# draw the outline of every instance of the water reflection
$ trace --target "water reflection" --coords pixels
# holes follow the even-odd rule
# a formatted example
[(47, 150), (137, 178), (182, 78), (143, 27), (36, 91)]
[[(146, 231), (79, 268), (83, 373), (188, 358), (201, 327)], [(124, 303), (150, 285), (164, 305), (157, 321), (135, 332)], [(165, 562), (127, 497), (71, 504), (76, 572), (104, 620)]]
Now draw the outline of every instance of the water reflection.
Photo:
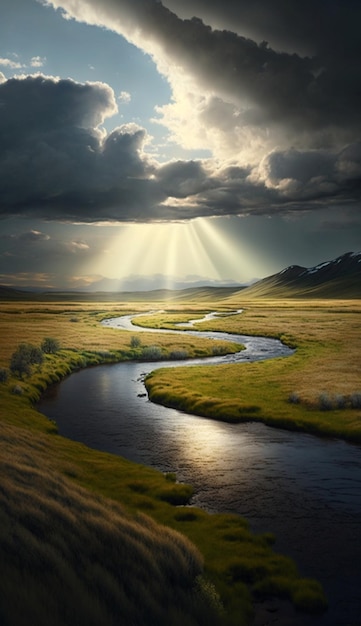
[[(111, 452), (164, 471), (175, 471), (179, 480), (191, 483), (195, 489), (193, 503), (211, 511), (236, 512), (247, 518), (255, 531), (273, 531), (277, 537), (276, 548), (295, 558), (303, 574), (321, 580), (330, 599), (331, 611), (314, 622), (321, 626), (352, 623), (357, 624), (361, 609), (359, 592), (361, 581), (361, 459), (360, 448), (341, 441), (323, 440), (307, 435), (272, 429), (260, 424), (251, 423), (240, 425), (221, 423), (185, 414), (150, 403), (144, 395), (143, 376), (155, 368), (155, 364), (122, 363), (83, 370), (71, 376), (58, 386), (56, 392), (42, 401), (40, 410), (57, 422), (60, 433), (98, 449)], [(263, 356), (258, 346), (256, 354)]]

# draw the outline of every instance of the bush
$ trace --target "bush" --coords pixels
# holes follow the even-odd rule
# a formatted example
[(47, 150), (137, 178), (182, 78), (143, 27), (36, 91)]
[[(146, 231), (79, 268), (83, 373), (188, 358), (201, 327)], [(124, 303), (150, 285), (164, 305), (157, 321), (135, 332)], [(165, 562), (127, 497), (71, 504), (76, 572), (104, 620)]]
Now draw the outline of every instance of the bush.
[(147, 346), (142, 349), (142, 359), (147, 360), (153, 361), (154, 360), (160, 360), (162, 357), (162, 351), (160, 347), (156, 346)]
[(220, 356), (224, 355), (225, 349), (224, 351), (224, 347), (216, 345), (218, 346), (212, 346), (212, 355), (215, 356)]
[(141, 346), (141, 341), (139, 337), (137, 336), (132, 336), (131, 339), (130, 344), (131, 348), (137, 348)]
[(41, 345), (41, 349), (44, 353), (48, 354), (52, 354), (57, 352), (60, 348), (60, 343), (57, 339), (50, 337), (45, 337)]
[(343, 409), (346, 408), (346, 399), (343, 395), (339, 394), (338, 393), (335, 397), (335, 408), (339, 409)]
[(5, 368), (0, 368), (0, 382), (6, 382), (8, 379), (8, 370)]
[(361, 394), (360, 392), (356, 392), (351, 395), (350, 400), (351, 407), (356, 409), (361, 408)]
[(292, 404), (298, 404), (300, 403), (300, 399), (299, 395), (295, 392), (293, 392), (289, 395), (288, 400), (288, 402)]
[(183, 360), (188, 358), (189, 356), (187, 351), (185, 350), (173, 350), (175, 351), (171, 351), (169, 357), (173, 360)]
[(319, 405), (321, 410), (332, 410), (333, 406), (333, 403), (331, 398), (326, 393), (322, 393), (319, 397)]
[(12, 354), (10, 364), (10, 371), (15, 375), (21, 378), (25, 375), (29, 376), (31, 373), (31, 366), (36, 364), (40, 366), (43, 362), (44, 358), (42, 350), (38, 347), (24, 343), (19, 345), (15, 352)]

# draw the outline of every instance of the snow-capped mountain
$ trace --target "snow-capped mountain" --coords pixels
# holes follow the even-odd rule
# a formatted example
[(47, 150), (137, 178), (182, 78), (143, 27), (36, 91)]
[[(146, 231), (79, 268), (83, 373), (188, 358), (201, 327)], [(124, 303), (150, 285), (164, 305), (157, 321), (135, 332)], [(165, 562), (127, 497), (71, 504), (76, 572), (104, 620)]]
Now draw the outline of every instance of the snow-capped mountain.
[(296, 265), (292, 265), (273, 275), (259, 281), (251, 287), (244, 290), (244, 295), (278, 297), (304, 297), (361, 298), (361, 252), (348, 252), (330, 261), (323, 262), (311, 268), (307, 268)]

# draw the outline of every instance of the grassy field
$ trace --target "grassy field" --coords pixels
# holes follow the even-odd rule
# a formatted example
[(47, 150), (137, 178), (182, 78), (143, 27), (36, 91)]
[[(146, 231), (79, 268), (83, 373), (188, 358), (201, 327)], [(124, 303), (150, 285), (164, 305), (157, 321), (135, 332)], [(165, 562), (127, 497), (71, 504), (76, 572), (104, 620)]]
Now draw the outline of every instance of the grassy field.
[[(150, 396), (153, 401), (201, 415), (227, 421), (259, 420), (269, 425), (327, 436), (334, 436), (361, 443), (361, 301), (293, 301), (260, 301), (244, 301), (244, 311), (238, 315), (222, 316), (210, 322), (197, 324), (197, 329), (229, 331), (233, 333), (270, 336), (279, 338), (287, 344), (297, 348), (294, 356), (255, 363), (246, 363), (208, 367), (206, 377), (202, 367), (180, 368), (175, 371), (157, 370), (147, 378), (146, 383)], [(173, 313), (169, 313), (167, 324), (164, 315), (153, 318), (156, 326), (172, 327)], [(239, 301), (230, 300), (236, 310), (240, 305)], [(152, 319), (148, 317), (146, 323), (151, 325)]]
[[(174, 506), (188, 503), (192, 490), (190, 486), (177, 483), (174, 475), (165, 475), (115, 456), (98, 452), (59, 436), (54, 425), (35, 410), (33, 404), (47, 386), (77, 369), (99, 363), (141, 358), (143, 348), (156, 345), (163, 357), (186, 350), (188, 356), (212, 355), (214, 344), (211, 340), (142, 332), (140, 346), (132, 346), (132, 334), (100, 326), (102, 318), (151, 309), (150, 303), (52, 302), (1, 302), (0, 311), (1, 350), (0, 363), (2, 371), (8, 370), (11, 356), (20, 343), (27, 342), (39, 346), (45, 337), (57, 338), (62, 349), (46, 356), (42, 366), (33, 366), (31, 375), (20, 379), (11, 375), (0, 384), (1, 524), (0, 624), (18, 626), (27, 623), (65, 625), (71, 623), (109, 626), (121, 622), (140, 625), (241, 625), (251, 623), (254, 600), (270, 595), (288, 599), (297, 610), (320, 611), (327, 605), (319, 583), (299, 577), (295, 563), (272, 550), (272, 535), (253, 536), (245, 520), (233, 515), (211, 515), (192, 507)], [(295, 303), (251, 303), (241, 315), (212, 321), (212, 328), (285, 337), (299, 347), (294, 358), (247, 366), (227, 372), (227, 382), (222, 389), (213, 382), (212, 401), (200, 367), (192, 383), (195, 391), (210, 406), (239, 398), (246, 407), (257, 406), (256, 418), (270, 402), (282, 402), (291, 415), (294, 410), (317, 416), (321, 412), (308, 404), (315, 401), (307, 386), (314, 366), (322, 367), (338, 358), (340, 379), (346, 365), (347, 337), (350, 342), (348, 356), (358, 358), (340, 392), (345, 395), (357, 391), (355, 369), (361, 363), (357, 348), (360, 308), (358, 303), (305, 303), (298, 309)], [(153, 324), (167, 324), (204, 315), (205, 303), (178, 304), (167, 312), (167, 320), (153, 317)], [(173, 370), (173, 398), (178, 398), (189, 383), (180, 378), (186, 371)], [(231, 299), (217, 302), (216, 309), (225, 312), (243, 306)], [(152, 393), (164, 385), (164, 370), (151, 377)], [(255, 367), (259, 392), (252, 391), (256, 378), (249, 368)], [(297, 392), (300, 402), (289, 403), (288, 396)], [(361, 412), (347, 408), (342, 411), (357, 418)], [(322, 392), (327, 391), (326, 378), (320, 378)], [(329, 417), (341, 411), (326, 411)], [(341, 328), (345, 337), (337, 339)], [(206, 311), (214, 309), (209, 301)], [(266, 397), (272, 387), (274, 395)]]

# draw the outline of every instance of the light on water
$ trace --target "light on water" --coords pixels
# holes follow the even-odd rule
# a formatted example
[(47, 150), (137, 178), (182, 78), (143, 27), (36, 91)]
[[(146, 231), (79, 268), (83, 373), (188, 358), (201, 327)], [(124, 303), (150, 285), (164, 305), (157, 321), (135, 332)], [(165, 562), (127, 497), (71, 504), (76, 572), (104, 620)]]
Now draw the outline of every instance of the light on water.
[[(304, 575), (318, 578), (324, 586), (332, 606), (332, 620), (327, 622), (327, 614), (317, 622), (321, 626), (333, 626), (335, 617), (344, 618), (353, 609), (361, 585), (359, 566), (361, 559), (361, 457), (359, 448), (341, 441), (323, 440), (309, 435), (279, 430), (255, 423), (237, 424), (220, 423), (156, 405), (147, 400), (143, 383), (144, 375), (158, 367), (175, 363), (144, 363), (128, 362), (80, 371), (62, 382), (54, 394), (41, 402), (40, 410), (57, 422), (60, 433), (95, 448), (121, 455), (134, 461), (155, 467), (165, 472), (175, 472), (179, 481), (191, 483), (196, 491), (191, 502), (208, 510), (238, 513), (245, 517), (256, 532), (272, 531), (277, 537), (276, 549), (293, 556)], [(259, 337), (255, 344), (255, 356), (265, 358), (264, 347), (258, 346)], [(116, 327), (131, 328), (129, 317), (115, 323)], [(270, 342), (272, 351), (278, 345)]]

